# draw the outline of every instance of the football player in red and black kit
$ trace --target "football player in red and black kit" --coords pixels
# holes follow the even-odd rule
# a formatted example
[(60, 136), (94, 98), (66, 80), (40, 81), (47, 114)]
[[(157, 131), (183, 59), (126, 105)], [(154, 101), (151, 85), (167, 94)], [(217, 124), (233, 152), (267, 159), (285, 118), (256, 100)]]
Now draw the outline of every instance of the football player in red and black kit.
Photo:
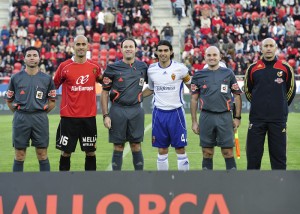
[(96, 99), (96, 92), (95, 83), (100, 80), (101, 72), (100, 68), (98, 64), (86, 58), (86, 53), (88, 49), (88, 41), (85, 36), (79, 35), (74, 40), (74, 46), (75, 56), (60, 64), (55, 74), (54, 81), (56, 88), (59, 88), (62, 84), (62, 99), (60, 109), (61, 120), (57, 130), (56, 141), (56, 148), (62, 151), (60, 159), (59, 170), (62, 171), (70, 171), (70, 161), (71, 153), (75, 151), (76, 145), (79, 138), (82, 152), (83, 150), (86, 154), (85, 163), (85, 170), (96, 170), (96, 158), (95, 154), (97, 135), (96, 116), (97, 112)]
[(247, 98), (251, 104), (249, 119), (250, 120), (247, 138), (247, 169), (260, 169), (264, 148), (265, 135), (268, 134), (268, 143), (270, 156), (271, 168), (285, 170), (286, 166), (286, 124), (288, 116), (288, 105), (290, 105), (294, 98), (296, 89), (293, 69), (285, 62), (281, 62), (274, 56), (277, 49), (277, 45), (274, 39), (268, 38), (262, 41), (262, 59), (251, 65), (247, 70), (245, 78), (245, 93)]

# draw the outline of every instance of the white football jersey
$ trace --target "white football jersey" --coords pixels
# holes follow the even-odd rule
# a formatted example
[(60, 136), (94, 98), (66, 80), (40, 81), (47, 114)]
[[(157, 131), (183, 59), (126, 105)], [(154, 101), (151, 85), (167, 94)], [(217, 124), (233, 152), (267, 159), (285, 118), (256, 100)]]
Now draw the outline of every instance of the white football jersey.
[(161, 68), (158, 62), (150, 65), (148, 69), (148, 85), (149, 89), (154, 91), (153, 105), (158, 108), (164, 110), (172, 110), (183, 106), (184, 102), (183, 97), (184, 77), (186, 80), (190, 80), (188, 69), (184, 64), (175, 61), (171, 61), (171, 64), (166, 68)]

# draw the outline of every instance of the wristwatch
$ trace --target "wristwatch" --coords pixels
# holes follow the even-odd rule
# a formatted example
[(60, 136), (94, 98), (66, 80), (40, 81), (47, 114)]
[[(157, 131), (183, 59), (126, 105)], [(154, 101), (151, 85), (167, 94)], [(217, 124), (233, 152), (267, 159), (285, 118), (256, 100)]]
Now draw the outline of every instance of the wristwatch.
[(103, 120), (107, 117), (109, 117), (109, 114), (103, 114)]
[(241, 120), (242, 119), (241, 116), (237, 117), (238, 116), (234, 116), (234, 120), (235, 119)]

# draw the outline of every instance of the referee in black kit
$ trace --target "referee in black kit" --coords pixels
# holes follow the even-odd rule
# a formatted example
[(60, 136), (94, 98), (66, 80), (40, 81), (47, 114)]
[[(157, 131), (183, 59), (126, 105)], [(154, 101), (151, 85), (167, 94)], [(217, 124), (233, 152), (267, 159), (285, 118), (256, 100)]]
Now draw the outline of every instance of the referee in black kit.
[(262, 41), (262, 59), (251, 65), (247, 70), (245, 78), (245, 93), (247, 98), (251, 104), (249, 119), (250, 120), (247, 138), (247, 147), (246, 151), (247, 155), (247, 169), (260, 169), (264, 148), (265, 135), (268, 134), (268, 141), (270, 157), (271, 167), (273, 170), (277, 169), (286, 170), (286, 124), (288, 116), (288, 105), (290, 105), (294, 98), (296, 89), (293, 69), (285, 62), (281, 62), (274, 56), (277, 49), (277, 45), (274, 39), (268, 38)]
[[(144, 111), (140, 105), (143, 99), (142, 94), (143, 85), (147, 75), (147, 65), (143, 62), (135, 60), (135, 55), (137, 51), (137, 45), (134, 39), (129, 38), (122, 40), (121, 49), (124, 59), (108, 65), (103, 75), (103, 80), (102, 84), (103, 88), (101, 96), (101, 104), (104, 122), (104, 126), (109, 129), (109, 142), (114, 144), (114, 149), (112, 159), (112, 170), (121, 170), (122, 166), (123, 154), (125, 143), (129, 141), (133, 157), (134, 170), (143, 170), (144, 162), (141, 146), (144, 135)], [(108, 109), (108, 99), (110, 98), (112, 105), (109, 112)]]

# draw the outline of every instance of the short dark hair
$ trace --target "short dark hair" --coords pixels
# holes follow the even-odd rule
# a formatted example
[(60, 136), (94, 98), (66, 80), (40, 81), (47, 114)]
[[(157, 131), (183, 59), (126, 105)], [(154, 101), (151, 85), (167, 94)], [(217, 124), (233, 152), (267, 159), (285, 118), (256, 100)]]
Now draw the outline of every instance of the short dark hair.
[(133, 41), (135, 46), (135, 48), (137, 48), (137, 44), (135, 40), (132, 38), (126, 38), (122, 40), (121, 45), (121, 49), (123, 47), (123, 43), (128, 40), (131, 41)]
[[(173, 59), (174, 55), (173, 49), (172, 45), (169, 41), (165, 40), (161, 40), (161, 42), (160, 40), (156, 47), (156, 52), (158, 49), (158, 47), (164, 45), (169, 47), (170, 51), (172, 51), (173, 52), (170, 56), (170, 59)], [(156, 58), (158, 58), (157, 54), (154, 54)]]
[(40, 58), (40, 53), (39, 49), (33, 46), (29, 46), (31, 47), (27, 47), (24, 51), (24, 56), (26, 56), (27, 52), (33, 50), (37, 51)]

